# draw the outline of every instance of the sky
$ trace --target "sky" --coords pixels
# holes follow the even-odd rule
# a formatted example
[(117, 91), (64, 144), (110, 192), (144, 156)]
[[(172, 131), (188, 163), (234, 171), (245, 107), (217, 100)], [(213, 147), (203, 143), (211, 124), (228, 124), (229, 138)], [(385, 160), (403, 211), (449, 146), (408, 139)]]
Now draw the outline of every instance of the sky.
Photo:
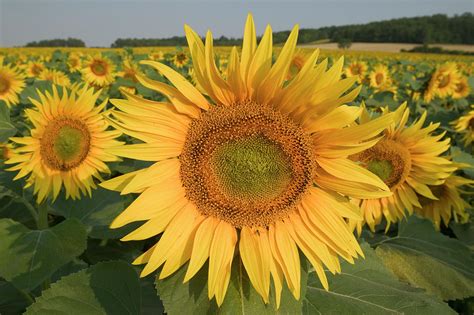
[(303, 28), (314, 28), (333, 25), (355, 24), (394, 18), (427, 15), (442, 13), (451, 15), (474, 11), (474, 0), (344, 0), (270, 1), (266, 0), (248, 1), (212, 0), (206, 1), (96, 0), (0, 0), (0, 47), (20, 46), (30, 41), (46, 39), (74, 37), (84, 40), (87, 46), (93, 47), (97, 46), (108, 47), (115, 39), (132, 37), (145, 38), (159, 38), (183, 35), (183, 24), (188, 24), (202, 35), (210, 28), (216, 38), (222, 35), (230, 37), (241, 37), (246, 16), (250, 11), (254, 16), (258, 34), (262, 33), (266, 24), (271, 24), (274, 31), (287, 30), (297, 23)]

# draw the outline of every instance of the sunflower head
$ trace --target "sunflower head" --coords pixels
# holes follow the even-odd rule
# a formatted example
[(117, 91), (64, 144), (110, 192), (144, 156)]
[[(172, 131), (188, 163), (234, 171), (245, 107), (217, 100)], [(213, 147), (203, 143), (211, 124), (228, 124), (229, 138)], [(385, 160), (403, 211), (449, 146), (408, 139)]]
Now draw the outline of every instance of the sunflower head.
[(41, 80), (51, 81), (53, 84), (66, 87), (70, 87), (71, 86), (71, 82), (69, 77), (63, 72), (59, 70), (53, 69), (44, 69), (37, 78)]
[[(158, 243), (135, 260), (135, 264), (147, 264), (140, 275), (145, 276), (162, 267), (159, 278), (166, 278), (189, 261), (185, 281), (189, 281), (209, 259), (208, 296), (222, 304), (229, 284), (233, 258), (241, 260), (252, 284), (265, 303), (269, 303), (270, 279), (274, 281), (276, 304), (279, 304), (282, 285), (284, 280), (296, 299), (300, 297), (300, 275), (299, 248), (312, 263), (324, 287), (328, 288), (324, 267), (335, 273), (340, 271), (339, 257), (351, 262), (362, 253), (344, 218), (360, 219), (359, 210), (346, 197), (381, 197), (390, 195), (387, 185), (375, 175), (349, 159), (350, 155), (364, 151), (376, 144), (374, 140), (393, 120), (393, 113), (360, 125), (354, 123), (360, 112), (360, 108), (344, 105), (357, 97), (360, 87), (354, 87), (356, 78), (341, 78), (344, 59), (338, 59), (329, 70), (327, 59), (317, 64), (318, 50), (309, 55), (298, 73), (289, 78), (298, 35), (298, 26), (294, 27), (275, 62), (273, 62), (272, 29), (268, 26), (258, 46), (253, 18), (249, 16), (246, 23), (241, 57), (234, 46), (229, 56), (226, 77), (221, 74), (215, 62), (212, 33), (208, 32), (204, 43), (199, 35), (189, 27), (184, 26), (190, 50), (196, 85), (189, 82), (179, 73), (164, 64), (144, 60), (142, 64), (153, 67), (169, 80), (169, 84), (138, 75), (141, 84), (164, 95), (169, 102), (155, 102), (124, 91), (125, 98), (110, 101), (117, 107), (111, 113), (111, 122), (116, 128), (142, 142), (114, 148), (113, 153), (124, 157), (155, 162), (152, 166), (102, 183), (104, 187), (125, 193), (140, 193), (139, 197), (113, 221), (111, 227), (116, 228), (135, 221), (147, 221), (142, 226), (122, 239), (127, 240), (145, 239), (163, 233)], [(233, 254), (238, 245), (238, 255)]]
[(81, 71), (83, 76), (84, 81), (93, 86), (98, 87), (104, 87), (110, 85), (114, 80), (115, 70), (115, 66), (113, 62), (109, 59), (100, 55), (93, 56), (89, 56), (85, 62)]
[(19, 100), (18, 95), (21, 93), (25, 86), (24, 76), (21, 73), (19, 69), (14, 67), (0, 64), (0, 101), (4, 101), (9, 108), (13, 105), (18, 104)]
[(185, 52), (181, 51), (178, 51), (172, 58), (173, 64), (178, 68), (182, 68), (187, 64), (189, 59)]
[(26, 115), (34, 125), (30, 136), (10, 138), (16, 144), (5, 164), (17, 164), (7, 170), (19, 172), (15, 179), (30, 175), (27, 181), (29, 185), (34, 185), (34, 193), (38, 195), (38, 203), (50, 195), (55, 199), (64, 185), (66, 192), (66, 197), (78, 198), (83, 193), (91, 194), (91, 189), (96, 187), (92, 177), (100, 178), (99, 172), (109, 172), (108, 168), (104, 162), (117, 161), (117, 157), (106, 150), (121, 143), (113, 139), (120, 134), (115, 131), (107, 131), (107, 124), (101, 116), (101, 112), (107, 101), (98, 106), (95, 105), (100, 92), (94, 93), (93, 89), (86, 88), (68, 93), (67, 89), (63, 89), (62, 98), (58, 92), (56, 86), (53, 86), (53, 93), (39, 94), (41, 102), (31, 99), (36, 108), (26, 110)]
[[(389, 197), (353, 199), (361, 207), (364, 214), (364, 220), (373, 231), (385, 216), (387, 223), (387, 230), (391, 223), (398, 221), (405, 216), (405, 209), (411, 214), (415, 207), (420, 207), (419, 196), (435, 200), (436, 198), (430, 188), (442, 184), (446, 179), (456, 168), (452, 162), (439, 156), (449, 148), (449, 139), (441, 141), (444, 133), (437, 135), (432, 134), (440, 124), (432, 124), (426, 127), (422, 127), (426, 117), (426, 111), (420, 119), (407, 127), (409, 112), (404, 102), (395, 112), (397, 118), (392, 126), (386, 130), (383, 137), (375, 145), (351, 157), (378, 177), (389, 187), (393, 195)], [(352, 222), (353, 226), (357, 228), (360, 235), (363, 222)], [(363, 115), (364, 121), (370, 121), (369, 115), (366, 111)], [(385, 109), (383, 115), (389, 113), (388, 109)]]
[[(366, 63), (362, 61), (354, 61), (349, 64), (345, 70), (346, 77), (350, 77), (354, 76), (358, 78), (356, 82), (361, 83), (364, 79), (368, 68)], [(383, 79), (379, 75), (379, 81)], [(375, 79), (377, 82), (377, 77)]]
[(467, 113), (451, 123), (454, 127), (455, 131), (463, 135), (463, 138), (465, 146), (469, 145), (473, 142), (474, 138), (474, 105), (471, 105), (472, 110)]
[(43, 63), (35, 61), (30, 61), (26, 66), (27, 77), (34, 78), (39, 77), (43, 70), (44, 72), (45, 68), (45, 67)]

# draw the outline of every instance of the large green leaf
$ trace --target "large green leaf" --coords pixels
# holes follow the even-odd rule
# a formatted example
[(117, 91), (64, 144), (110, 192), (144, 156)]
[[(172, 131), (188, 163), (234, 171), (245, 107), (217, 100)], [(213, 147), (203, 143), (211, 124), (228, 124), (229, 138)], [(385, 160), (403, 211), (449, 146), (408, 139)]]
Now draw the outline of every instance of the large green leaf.
[(141, 292), (139, 280), (138, 276), (134, 269), (127, 263), (118, 261), (99, 263), (89, 268), (64, 277), (57, 282), (51, 285), (50, 289), (43, 291), (41, 296), (27, 310), (25, 314), (43, 314), (92, 315), (99, 314), (103, 315), (108, 314), (140, 314)]
[[(255, 290), (251, 284), (240, 259), (236, 257), (233, 264), (231, 278), (227, 292), (223, 303), (219, 309), (214, 299), (209, 301), (208, 297), (207, 278), (208, 280), (207, 263), (188, 283), (183, 284), (184, 275), (186, 274), (187, 265), (181, 268), (173, 275), (165, 279), (156, 281), (156, 285), (157, 289), (166, 311), (168, 315), (179, 314), (213, 314), (217, 313), (228, 314), (275, 314), (276, 310), (275, 302), (275, 298), (272, 291), (270, 298), (270, 304), (265, 305), (259, 294)], [(301, 313), (302, 301), (296, 301), (287, 288), (284, 287), (282, 294), (280, 307), (278, 312), (284, 314), (296, 314)], [(305, 295), (306, 274), (308, 273), (302, 267), (302, 284), (303, 290), (300, 294)]]
[(0, 143), (5, 143), (8, 139), (16, 134), (17, 130), (13, 124), (11, 123), (9, 110), (7, 106), (4, 102), (0, 102)]
[(430, 293), (434, 294), (445, 300), (461, 299), (474, 295), (474, 263), (473, 252), (463, 243), (458, 240), (445, 236), (434, 230), (431, 222), (412, 216), (408, 222), (404, 221), (399, 224), (399, 233), (397, 237), (387, 239), (380, 243), (376, 250), (378, 256), (382, 258), (385, 265), (389, 268), (401, 279), (408, 282), (414, 286), (426, 289)]
[(471, 217), (471, 218), (470, 222), (463, 224), (453, 222), (450, 224), (450, 228), (451, 228), (455, 235), (459, 240), (467, 245), (472, 250), (474, 250), (474, 218)]
[(8, 282), (0, 279), (0, 314), (4, 315), (15, 314), (21, 314), (30, 303), (32, 300), (32, 298), (23, 293)]
[(101, 188), (99, 188), (93, 191), (91, 198), (85, 196), (78, 200), (67, 199), (62, 195), (57, 199), (53, 205), (53, 213), (68, 218), (75, 218), (81, 221), (89, 230), (89, 236), (95, 238), (119, 238), (123, 236), (133, 229), (135, 225), (130, 225), (124, 228), (113, 230), (109, 229), (109, 225), (117, 215), (123, 211), (131, 198), (121, 196), (118, 192), (111, 191)]
[(365, 259), (360, 259), (354, 264), (343, 262), (341, 266), (342, 270), (341, 274), (333, 275), (326, 271), (329, 283), (329, 291), (324, 290), (314, 272), (309, 273), (307, 291), (304, 301), (303, 314), (413, 314), (420, 315), (425, 314), (429, 315), (434, 314), (456, 314), (446, 304), (432, 296), (428, 295), (421, 290), (400, 282), (391, 272), (386, 269), (369, 245), (365, 243), (362, 247), (365, 254)]
[(78, 256), (85, 250), (87, 237), (85, 229), (81, 223), (75, 219), (67, 220), (49, 229), (41, 230), (30, 230), (23, 225), (10, 219), (0, 219), (0, 276), (11, 282), (18, 288), (25, 290), (32, 290), (48, 278), (58, 269)]

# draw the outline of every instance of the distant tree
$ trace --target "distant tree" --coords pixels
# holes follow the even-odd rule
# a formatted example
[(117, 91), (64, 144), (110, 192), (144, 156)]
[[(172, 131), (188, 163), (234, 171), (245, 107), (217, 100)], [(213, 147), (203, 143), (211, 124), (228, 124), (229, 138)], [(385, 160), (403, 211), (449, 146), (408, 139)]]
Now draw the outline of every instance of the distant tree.
[(346, 38), (340, 38), (337, 42), (339, 50), (340, 49), (349, 49), (351, 47), (352, 43), (350, 39)]
[(25, 45), (27, 47), (84, 47), (86, 46), (84, 42), (80, 39), (72, 38), (68, 38), (66, 39), (61, 39), (43, 40), (30, 42)]

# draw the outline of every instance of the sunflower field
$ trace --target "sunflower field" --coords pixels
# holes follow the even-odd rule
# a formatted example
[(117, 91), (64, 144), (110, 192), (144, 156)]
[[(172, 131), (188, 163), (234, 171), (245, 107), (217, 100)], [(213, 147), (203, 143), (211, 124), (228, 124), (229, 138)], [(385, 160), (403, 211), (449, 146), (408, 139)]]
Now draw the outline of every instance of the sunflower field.
[(0, 48), (0, 314), (410, 314), (474, 314), (474, 220), (472, 215), (474, 184), (474, 56), (464, 56), (394, 53), (323, 51), (297, 46), (298, 26), (292, 30), (283, 46), (273, 46), (270, 26), (258, 42), (252, 16), (247, 17), (242, 47), (214, 47), (210, 31), (202, 39), (191, 27), (184, 27), (189, 47), (158, 47), (126, 49), (70, 48)]

